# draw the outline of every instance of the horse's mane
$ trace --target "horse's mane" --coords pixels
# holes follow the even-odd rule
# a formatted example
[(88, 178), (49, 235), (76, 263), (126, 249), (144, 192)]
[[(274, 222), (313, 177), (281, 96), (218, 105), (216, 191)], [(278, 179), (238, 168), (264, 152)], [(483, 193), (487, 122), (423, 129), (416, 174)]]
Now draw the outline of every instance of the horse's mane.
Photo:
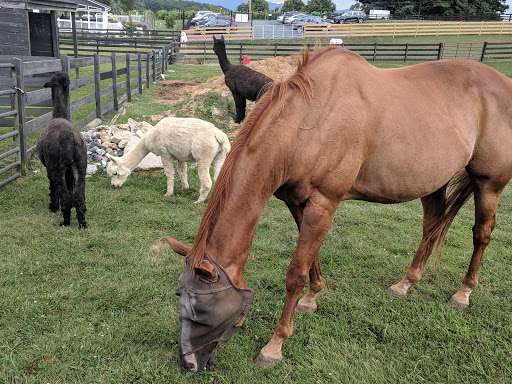
[(275, 107), (279, 113), (284, 107), (287, 91), (291, 89), (297, 89), (307, 101), (311, 100), (313, 96), (313, 80), (305, 72), (305, 68), (325, 52), (329, 51), (331, 46), (318, 52), (316, 45), (312, 56), (306, 46), (302, 51), (298, 59), (296, 72), (288, 78), (272, 84), (247, 116), (236, 138), (219, 174), (212, 192), (210, 199), (200, 223), (198, 231), (193, 247), (187, 256), (188, 265), (192, 270), (203, 261), (205, 257), (211, 259), (210, 255), (206, 255), (206, 248), (213, 226), (224, 208), (232, 186), (232, 179), (235, 164), (246, 146), (251, 135), (257, 128), (260, 117), (270, 108)]

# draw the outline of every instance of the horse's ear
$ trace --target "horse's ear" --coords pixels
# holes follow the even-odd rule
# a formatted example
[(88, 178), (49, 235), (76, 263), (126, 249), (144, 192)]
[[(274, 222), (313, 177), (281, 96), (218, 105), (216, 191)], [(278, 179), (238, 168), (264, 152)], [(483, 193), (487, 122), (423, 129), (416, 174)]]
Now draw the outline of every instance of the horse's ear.
[(225, 36), (221, 35), (221, 39), (224, 43), (224, 37)]
[(168, 242), (173, 250), (177, 253), (183, 256), (185, 256), (189, 253), (192, 248), (191, 247), (186, 245), (171, 237), (167, 236), (165, 238)]
[(213, 41), (215, 42), (217, 40), (214, 34), (213, 36)]
[(194, 268), (195, 273), (200, 277), (205, 280), (212, 282), (216, 281), (218, 278), (218, 273), (217, 269), (214, 264), (206, 260), (202, 261), (199, 265)]

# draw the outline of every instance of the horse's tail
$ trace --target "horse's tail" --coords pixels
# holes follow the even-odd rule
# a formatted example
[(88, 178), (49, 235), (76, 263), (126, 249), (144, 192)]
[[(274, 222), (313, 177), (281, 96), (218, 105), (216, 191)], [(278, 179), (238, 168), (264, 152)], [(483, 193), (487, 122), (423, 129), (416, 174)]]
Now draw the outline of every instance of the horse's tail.
[(448, 186), (448, 192), (445, 203), (441, 209), (438, 215), (434, 216), (430, 221), (426, 223), (425, 232), (425, 237), (427, 242), (433, 242), (435, 247), (435, 255), (433, 263), (435, 268), (441, 256), (442, 249), (446, 235), (451, 224), (460, 209), (474, 193), (474, 190), (467, 172), (463, 169), (451, 180)]

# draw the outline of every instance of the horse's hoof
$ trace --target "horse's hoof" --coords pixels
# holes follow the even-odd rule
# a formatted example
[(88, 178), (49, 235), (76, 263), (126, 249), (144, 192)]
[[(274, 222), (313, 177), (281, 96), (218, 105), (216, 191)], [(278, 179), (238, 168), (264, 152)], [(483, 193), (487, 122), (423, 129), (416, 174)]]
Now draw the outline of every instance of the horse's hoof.
[(317, 308), (316, 306), (313, 307), (301, 305), (299, 301), (296, 306), (296, 311), (303, 312), (303, 313), (314, 312), (318, 309)]
[(279, 363), (281, 359), (277, 359), (263, 356), (260, 352), (259, 355), (254, 360), (254, 364), (261, 367), (270, 367), (270, 368), (275, 366)]
[(451, 307), (459, 309), (465, 309), (469, 307), (469, 303), (465, 303), (457, 300), (452, 297), (448, 300), (447, 304)]
[(393, 296), (396, 297), (405, 297), (406, 295), (406, 293), (404, 293), (396, 289), (392, 286), (388, 288), (388, 293)]

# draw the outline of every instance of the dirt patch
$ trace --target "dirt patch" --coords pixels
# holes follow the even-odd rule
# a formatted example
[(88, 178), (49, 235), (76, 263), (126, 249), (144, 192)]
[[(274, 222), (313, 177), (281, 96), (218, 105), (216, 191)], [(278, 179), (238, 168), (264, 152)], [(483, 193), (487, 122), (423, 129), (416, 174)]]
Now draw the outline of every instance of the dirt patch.
[[(224, 82), (224, 74), (210, 79), (204, 83), (199, 83), (170, 80), (164, 81), (162, 90), (158, 94), (159, 99), (158, 102), (162, 104), (172, 106), (182, 101), (187, 98), (196, 96), (208, 92), (218, 92), (227, 91), (231, 99), (231, 94)], [(280, 81), (286, 75), (296, 68), (296, 64), (297, 60), (295, 56), (289, 56), (285, 57), (278, 57), (255, 61), (250, 62), (247, 66), (254, 70), (262, 73), (276, 81)], [(195, 110), (192, 105), (187, 105), (187, 109)], [(248, 111), (252, 106), (248, 102)]]

